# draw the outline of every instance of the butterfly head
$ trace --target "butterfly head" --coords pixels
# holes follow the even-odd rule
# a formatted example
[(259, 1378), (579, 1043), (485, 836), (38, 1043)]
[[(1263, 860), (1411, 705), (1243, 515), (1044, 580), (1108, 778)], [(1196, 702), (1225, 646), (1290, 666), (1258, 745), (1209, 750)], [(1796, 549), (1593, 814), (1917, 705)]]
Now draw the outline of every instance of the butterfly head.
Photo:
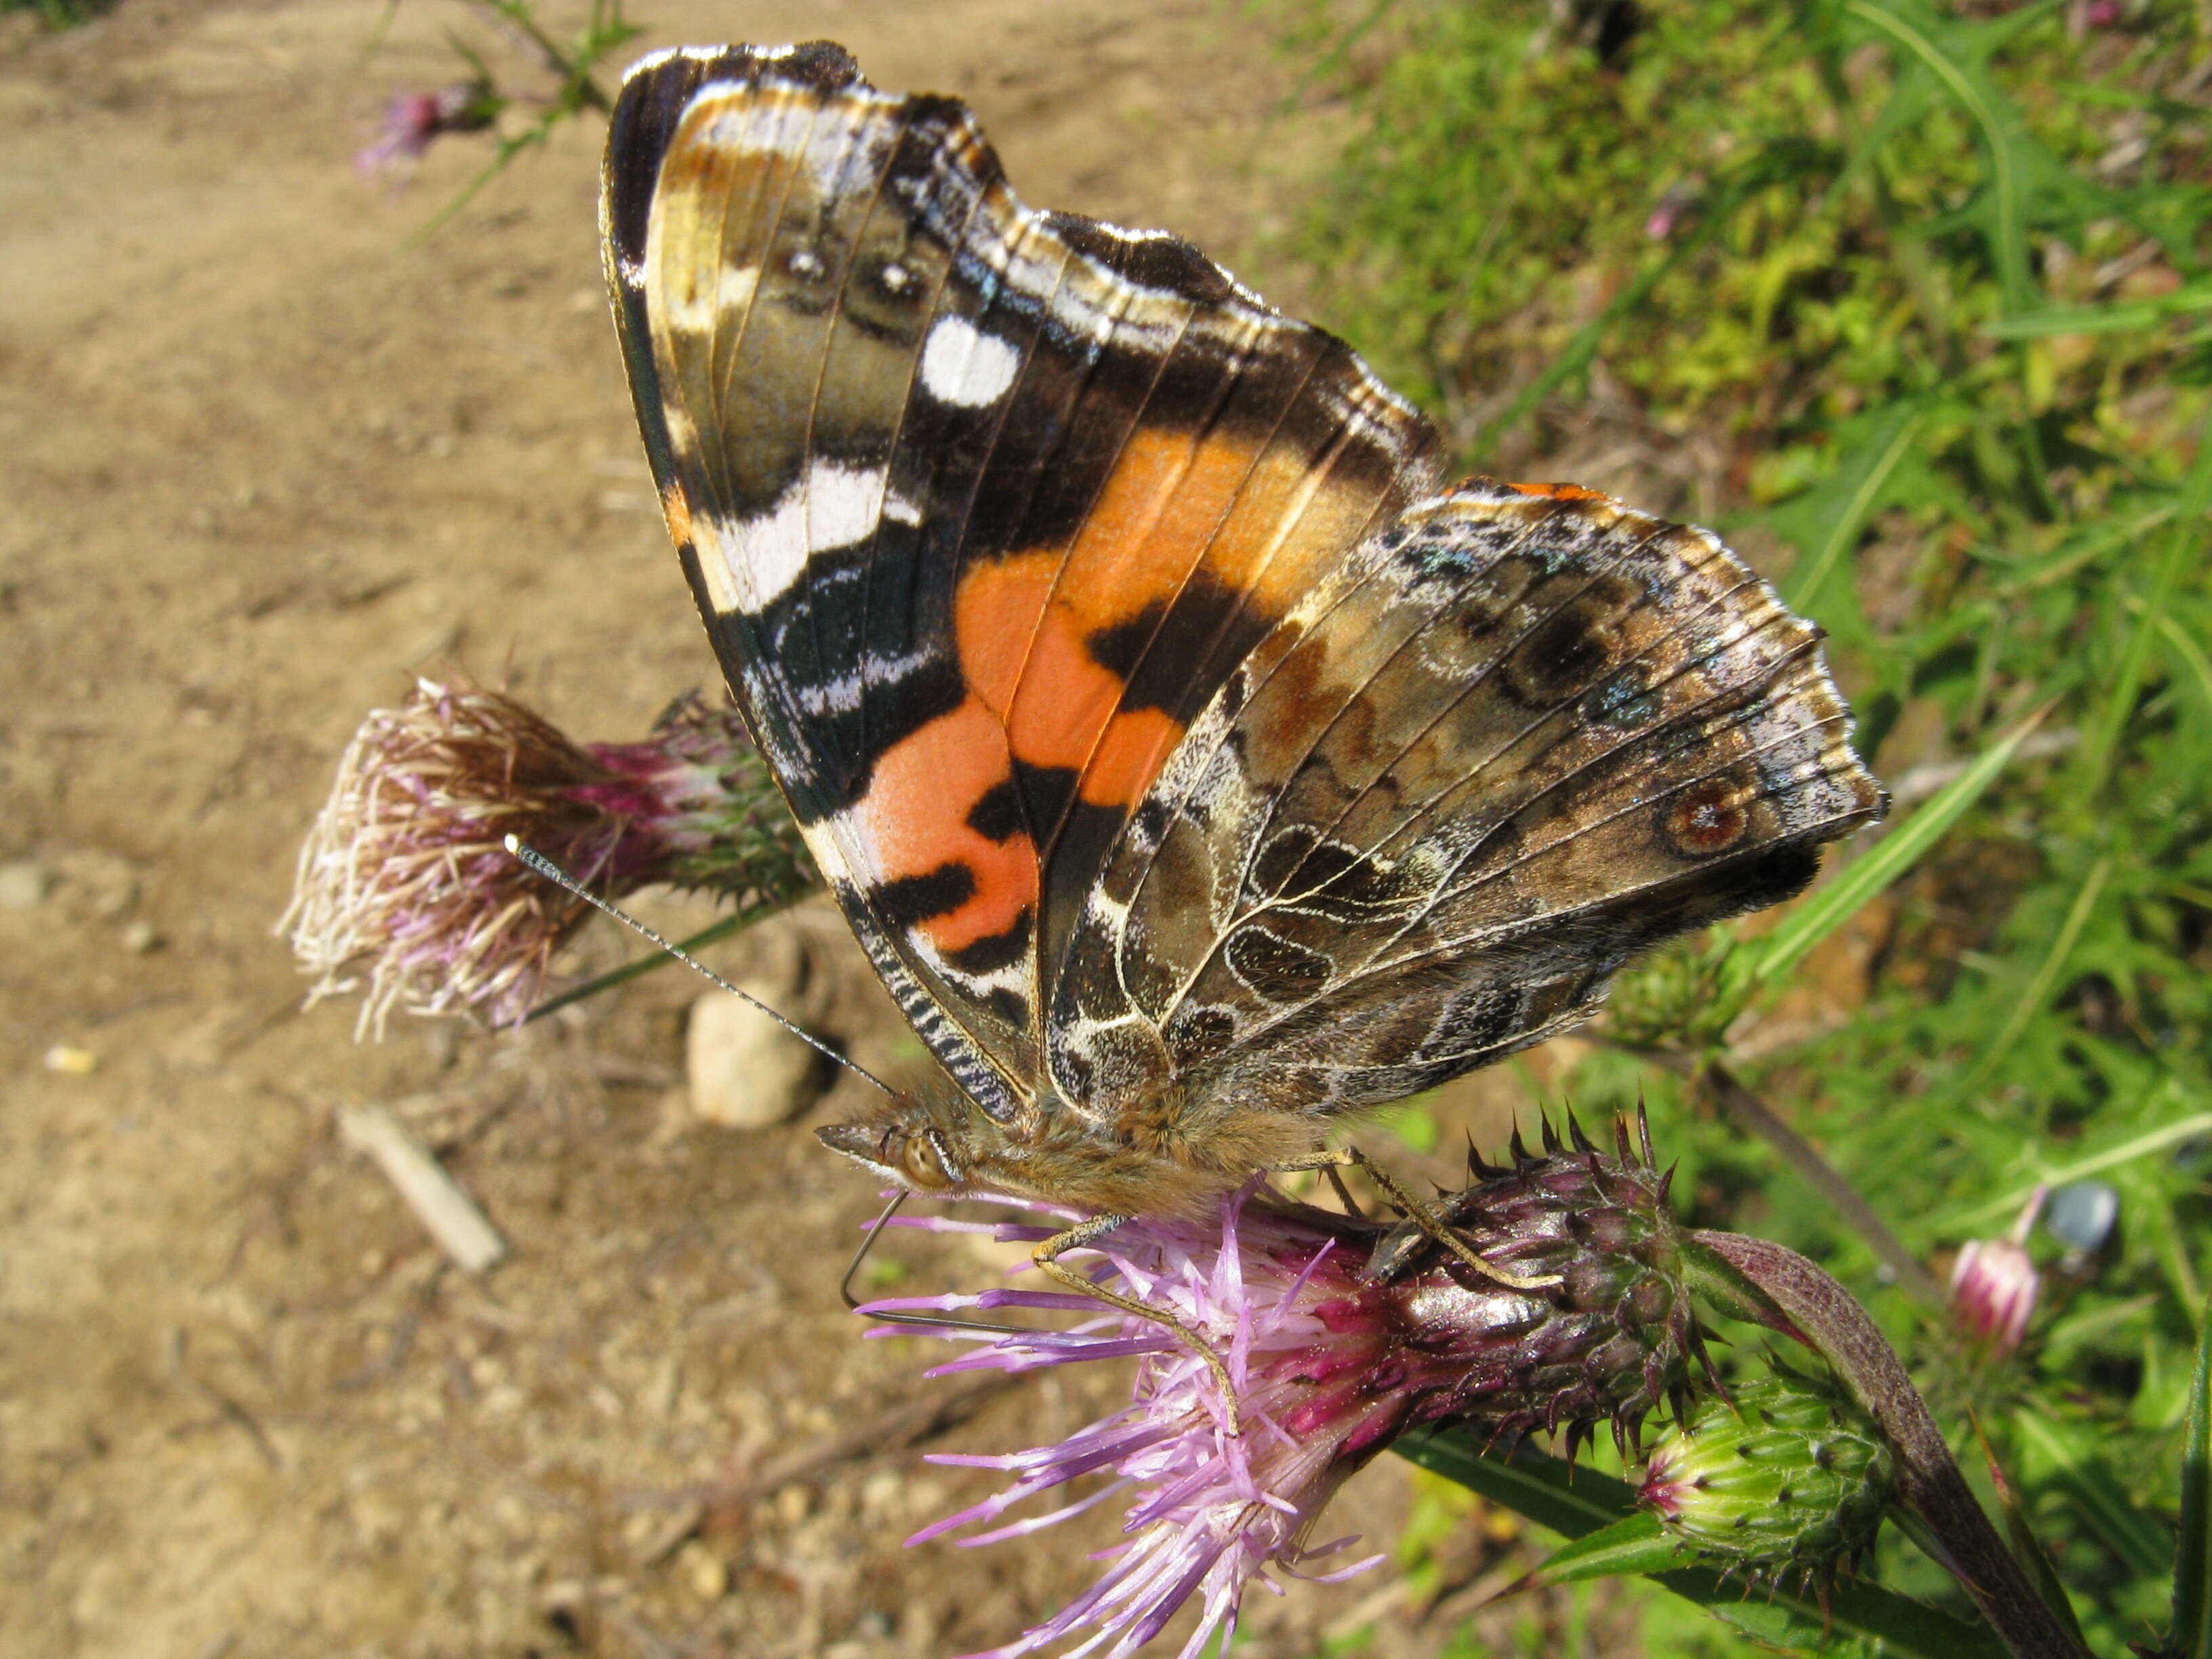
[(824, 1145), (854, 1160), (878, 1177), (916, 1194), (964, 1196), (996, 1188), (997, 1184), (981, 1177), (981, 1166), (990, 1162), (987, 1150), (971, 1145), (972, 1129), (957, 1111), (934, 1109), (927, 1100), (901, 1095), (884, 1115), (868, 1121), (823, 1126), (816, 1132)]

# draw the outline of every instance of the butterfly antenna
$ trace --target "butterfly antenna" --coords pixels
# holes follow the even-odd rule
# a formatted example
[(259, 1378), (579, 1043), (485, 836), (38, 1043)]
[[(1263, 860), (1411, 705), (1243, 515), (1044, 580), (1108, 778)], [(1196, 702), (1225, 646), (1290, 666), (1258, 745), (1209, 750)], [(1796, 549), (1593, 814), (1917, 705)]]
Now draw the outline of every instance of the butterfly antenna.
[[(1005, 1336), (1028, 1334), (1026, 1328), (986, 1320), (902, 1310), (869, 1310), (865, 1316), (883, 1325), (962, 1330)], [(863, 1305), (853, 1287), (855, 1278), (895, 1214), (910, 1194), (900, 1191), (891, 1194), (884, 1209), (866, 1229), (847, 1267), (840, 1285), (840, 1293), (848, 1309), (860, 1312)]]
[(598, 895), (592, 893), (544, 855), (511, 834), (504, 836), (505, 849), (534, 872), (627, 927), (724, 991), (754, 1006), (833, 1062), (850, 1071), (895, 1099), (898, 1092), (866, 1070), (809, 1033), (752, 994), (737, 987), (649, 927)]

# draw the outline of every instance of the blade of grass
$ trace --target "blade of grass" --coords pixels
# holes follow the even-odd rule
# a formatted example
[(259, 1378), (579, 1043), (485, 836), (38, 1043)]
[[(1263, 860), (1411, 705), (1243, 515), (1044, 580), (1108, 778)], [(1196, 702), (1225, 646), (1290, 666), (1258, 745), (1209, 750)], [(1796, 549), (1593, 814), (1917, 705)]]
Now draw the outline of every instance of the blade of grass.
[(1945, 1217), (1936, 1217), (1927, 1224), (1930, 1234), (1966, 1232), (1997, 1218), (2016, 1213), (2039, 1184), (2057, 1187), (2075, 1182), (2199, 1136), (2212, 1135), (2212, 1111), (2197, 1113), (2130, 1139), (2102, 1152), (2053, 1167), (2034, 1179), (1988, 1201)]
[(1990, 338), (2014, 340), (2045, 337), (2055, 335), (2132, 332), (2154, 325), (2166, 317), (2212, 307), (2212, 285), (2197, 283), (2165, 295), (2110, 305), (2052, 307), (2014, 317), (1994, 319), (1984, 324), (1980, 331)]
[(1867, 441), (1823, 490), (1832, 499), (1841, 499), (1841, 510), (1823, 516), (1829, 529), (1817, 546), (1808, 549), (1800, 568), (1791, 571), (1788, 585), (1790, 604), (1801, 610), (1817, 610), (1815, 598), (1845, 553), (1855, 546), (1896, 467), (1905, 459), (1926, 418), (1926, 410), (1905, 404), (1889, 411)]
[(1588, 1468), (1570, 1472), (1564, 1462), (1524, 1446), (1510, 1455), (1485, 1455), (1466, 1431), (1440, 1431), (1403, 1436), (1392, 1449), (1416, 1465), (1460, 1484), (1571, 1540), (1587, 1536), (1636, 1511), (1634, 1492), (1625, 1481)]
[(1611, 1577), (1652, 1575), (1680, 1565), (1686, 1553), (1666, 1535), (1656, 1516), (1638, 1512), (1571, 1541), (1553, 1553), (1530, 1577), (1531, 1583), (1556, 1585)]
[(2212, 1302), (2208, 1302), (2202, 1321), (2184, 1440), (2180, 1509), (2173, 1578), (2172, 1620), (2164, 1651), (2170, 1659), (2212, 1659)]
[(1936, 28), (1905, 16), (1884, 0), (1849, 0), (1844, 13), (1886, 34), (1919, 60), (1966, 112), (1979, 131), (1990, 173), (1997, 231), (1992, 249), (2008, 312), (2023, 310), (2030, 293), (2029, 264), (2018, 168), (2010, 135), (2011, 114), (2008, 106), (1978, 64), (1970, 63), (1945, 47)]
[(2084, 879), (2046, 953), (1996, 1036), (1987, 1043), (1972, 1067), (1950, 1093), (1954, 1099), (1971, 1096), (2005, 1058), (2028, 1024), (2042, 1012), (2113, 869), (2113, 857), (2108, 854), (2097, 860)]
[[(2212, 710), (2212, 659), (2209, 659), (2201, 645), (2170, 615), (2160, 614), (2152, 617), (2153, 623), (2165, 638), (2166, 644), (2194, 678), (2197, 691), (2209, 710)], [(2130, 608), (2148, 614), (2148, 607), (2131, 596), (2129, 602)]]
[(1746, 986), (1754, 988), (1784, 975), (1867, 903), (1899, 878), (1934, 845), (1996, 780), (2021, 744), (2039, 723), (2047, 709), (2030, 717), (1981, 756), (1964, 772), (1888, 832), (1882, 840), (1798, 907), (1771, 933), (1745, 947), (1732, 964)]
[(2077, 754), (2075, 810), (2087, 815), (2096, 811), (2114, 750), (2136, 707), (2160, 618), (2170, 612), (2175, 589), (2197, 543), (2207, 511), (2212, 509), (2212, 422), (2200, 423), (2196, 455), (2181, 491), (2172, 534), (2156, 568), (2105, 701), (2084, 725), (2084, 740)]
[(2074, 1499), (2079, 1516), (2138, 1573), (2156, 1574), (2166, 1570), (2165, 1541), (2156, 1523), (2144, 1515), (2117, 1480), (2105, 1461), (2083, 1444), (2081, 1431), (2025, 1406), (2014, 1415), (2016, 1434), (2054, 1467), (2056, 1483)]
[(1987, 1473), (2004, 1520), (2006, 1538), (2046, 1604), (2063, 1622), (2075, 1640), (2086, 1649), (2087, 1644), (2064, 1583), (2035, 1532), (2014, 1482), (2007, 1477), (1978, 1415), (1970, 1412), (1970, 1423), (1984, 1459)]

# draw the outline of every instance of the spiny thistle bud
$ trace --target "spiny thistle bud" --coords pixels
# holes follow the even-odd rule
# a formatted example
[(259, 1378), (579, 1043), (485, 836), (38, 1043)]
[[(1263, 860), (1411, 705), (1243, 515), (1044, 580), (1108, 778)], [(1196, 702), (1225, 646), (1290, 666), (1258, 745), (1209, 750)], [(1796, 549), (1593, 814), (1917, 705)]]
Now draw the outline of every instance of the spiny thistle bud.
[(1639, 1497), (1673, 1535), (1754, 1578), (1778, 1579), (1793, 1571), (1823, 1587), (1857, 1563), (1873, 1544), (1895, 1486), (1894, 1461), (1887, 1440), (1869, 1416), (1835, 1383), (1799, 1374), (1777, 1363), (1769, 1375), (1735, 1386), (1733, 1399), (1712, 1398), (1687, 1419), (1663, 1431), (1651, 1453)]
[[(1477, 1418), (1509, 1437), (1534, 1427), (1566, 1428), (1569, 1455), (1596, 1424), (1607, 1421), (1626, 1456), (1644, 1415), (1662, 1400), (1681, 1391), (1691, 1358), (1705, 1364), (1681, 1262), (1682, 1235), (1666, 1202), (1669, 1176), (1655, 1170), (1646, 1127), (1640, 1153), (1632, 1150), (1626, 1121), (1617, 1121), (1617, 1157), (1598, 1153), (1571, 1115), (1566, 1145), (1547, 1119), (1542, 1126), (1544, 1156), (1532, 1157), (1516, 1132), (1510, 1169), (1492, 1170), (1469, 1154), (1475, 1182), (1434, 1207), (1434, 1216), (1458, 1234), (1483, 1261), (1520, 1279), (1557, 1277), (1556, 1285), (1515, 1293), (1519, 1314), (1492, 1326), (1493, 1341), (1512, 1336), (1516, 1363), (1471, 1370), (1456, 1394), (1455, 1414)], [(1408, 1220), (1376, 1246), (1365, 1273), (1372, 1283), (1395, 1283), (1417, 1272), (1442, 1273), (1468, 1290), (1495, 1298), (1500, 1286), (1481, 1277)]]
[(496, 1024), (519, 1024), (534, 1001), (555, 949), (589, 911), (586, 904), (531, 872), (504, 849), (507, 834), (531, 844), (596, 891), (612, 897), (657, 882), (708, 887), (761, 904), (788, 901), (811, 884), (811, 866), (736, 714), (688, 699), (671, 709), (644, 743), (580, 745), (516, 700), (497, 692), (422, 680), (399, 708), (373, 711), (343, 753), (332, 792), (301, 849), (293, 899), (279, 924), (306, 970), (319, 976), (309, 1001), (356, 987), (349, 970), (366, 966), (368, 984), (357, 1031), (380, 1034), (392, 1007), (428, 1014), (480, 1009)]

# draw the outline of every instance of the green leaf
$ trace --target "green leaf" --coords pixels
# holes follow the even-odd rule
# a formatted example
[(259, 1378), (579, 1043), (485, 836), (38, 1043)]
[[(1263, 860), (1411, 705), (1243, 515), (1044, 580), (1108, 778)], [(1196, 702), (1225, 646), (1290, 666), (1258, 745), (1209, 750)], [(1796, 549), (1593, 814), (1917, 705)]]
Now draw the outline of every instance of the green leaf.
[(2138, 1572), (2154, 1575), (2165, 1571), (2165, 1540), (2158, 1524), (2146, 1516), (2090, 1440), (2091, 1431), (2025, 1406), (2014, 1414), (2020, 1443), (2051, 1465), (2050, 1478), (2071, 1498), (2078, 1517)]
[(2061, 1577), (2033, 1528), (2015, 1484), (2006, 1477), (1977, 1418), (1973, 1423), (2005, 1525), (2006, 1540), (2046, 1606), (2056, 1614), (2077, 1644), (2086, 1650), (2087, 1644)]
[(2212, 420), (2200, 423), (2196, 456), (2181, 491), (2176, 520), (2164, 552), (2152, 573), (2149, 586), (2104, 702), (2085, 729), (2077, 757), (2075, 802), (2083, 812), (2094, 811), (2116, 750), (2136, 706), (2160, 619), (2168, 615), (2183, 572), (2191, 563), (2207, 513), (2212, 510)]
[(1683, 1564), (1686, 1554), (1663, 1530), (1656, 1516), (1639, 1512), (1568, 1543), (1548, 1557), (1534, 1575), (1534, 1583), (1554, 1585), (1612, 1577), (1655, 1574)]
[[(1924, 1225), (1929, 1237), (1956, 1236), (2018, 1212), (2039, 1185), (2055, 1188), (2083, 1180), (2201, 1136), (2212, 1135), (2212, 1111), (2200, 1111), (2125, 1139), (2112, 1146), (2056, 1164), (2030, 1164), (2038, 1172), (2034, 1177), (1972, 1207), (1933, 1217)], [(2180, 1085), (2170, 1079), (2154, 1092), (2180, 1097)], [(2109, 1115), (2122, 1121), (2135, 1115), (2114, 1110)]]
[(1448, 1431), (1401, 1437), (1392, 1447), (1399, 1455), (1571, 1539), (1583, 1537), (1637, 1511), (1634, 1489), (1622, 1480), (1588, 1468), (1571, 1470), (1564, 1461), (1523, 1447), (1510, 1456), (1484, 1455), (1467, 1434)]
[[(1856, 1635), (1882, 1644), (1887, 1653), (1929, 1659), (2007, 1659), (2007, 1650), (1989, 1629), (1863, 1581), (1841, 1583), (1832, 1589), (1826, 1608), (1814, 1593), (1778, 1587), (1750, 1597), (1740, 1577), (1725, 1582), (1713, 1568), (1685, 1565), (1646, 1573), (1652, 1580), (1761, 1642), (1784, 1649), (1811, 1651), (1830, 1646), (1834, 1634)], [(1573, 1540), (1596, 1541), (1591, 1559), (1617, 1544), (1626, 1556), (1638, 1535), (1626, 1524), (1637, 1516), (1633, 1490), (1626, 1482), (1522, 1447), (1510, 1457), (1484, 1455), (1462, 1431), (1446, 1431), (1402, 1437), (1393, 1447), (1400, 1455)], [(1601, 1577), (1593, 1570), (1574, 1577)]]
[(1729, 966), (1747, 988), (1754, 988), (1781, 976), (1919, 860), (1996, 779), (2018, 748), (2040, 720), (2040, 714), (2024, 721), (1906, 818), (1898, 823), (1874, 848), (1859, 858), (1793, 910), (1776, 929), (1740, 950)]
[(2042, 961), (1996, 1036), (1989, 1041), (1965, 1076), (1949, 1092), (1951, 1099), (1959, 1100), (1972, 1096), (2005, 1058), (2032, 1020), (2043, 1012), (2112, 872), (2113, 858), (2108, 854), (2096, 860), (2088, 872)]
[(2172, 1621), (2165, 1650), (2170, 1659), (2212, 1659), (2212, 1301), (2208, 1301), (2197, 1352), (2183, 1449), (2181, 1499), (2173, 1579)]
[(2100, 306), (2055, 307), (1990, 320), (1981, 327), (1984, 336), (2002, 340), (2027, 339), (2063, 335), (2130, 332), (2153, 327), (2168, 317), (2212, 308), (2212, 283), (2187, 285), (2164, 295)]

